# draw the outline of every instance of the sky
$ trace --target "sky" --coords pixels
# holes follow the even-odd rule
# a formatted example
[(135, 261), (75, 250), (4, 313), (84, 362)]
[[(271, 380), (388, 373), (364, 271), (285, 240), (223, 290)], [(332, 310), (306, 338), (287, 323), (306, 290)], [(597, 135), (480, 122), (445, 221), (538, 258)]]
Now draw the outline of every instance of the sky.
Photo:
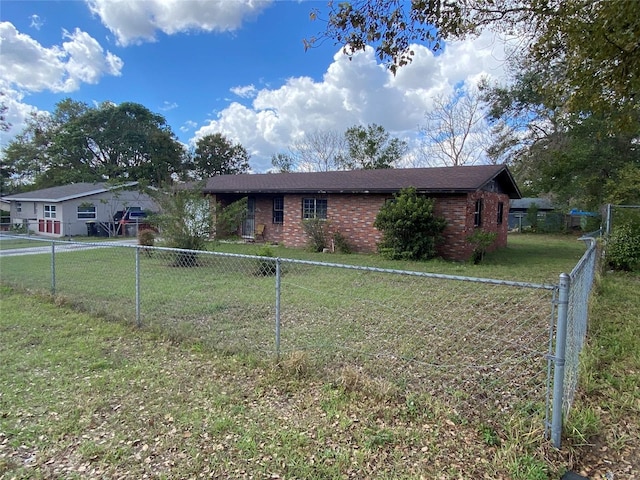
[[(268, 172), (273, 154), (286, 151), (306, 134), (330, 130), (341, 132), (354, 125), (378, 124), (410, 145), (409, 159), (420, 144), (420, 126), (425, 124), (425, 115), (438, 96), (451, 95), (456, 88), (473, 86), (483, 77), (504, 82), (506, 66), (505, 43), (488, 32), (480, 37), (446, 44), (444, 50), (435, 54), (423, 45), (414, 45), (415, 59), (394, 76), (379, 62), (370, 47), (349, 59), (331, 39), (305, 51), (303, 41), (321, 33), (327, 13), (327, 1), (263, 0), (0, 0), (0, 102), (7, 106), (6, 119), (13, 127), (0, 135), (2, 147), (24, 128), (24, 121), (32, 111), (52, 112), (59, 101), (68, 98), (96, 106), (103, 102), (136, 102), (163, 116), (180, 141), (190, 148), (204, 135), (220, 132), (232, 141), (243, 145), (250, 154), (251, 172)], [(312, 21), (309, 14), (316, 9), (320, 20)]]

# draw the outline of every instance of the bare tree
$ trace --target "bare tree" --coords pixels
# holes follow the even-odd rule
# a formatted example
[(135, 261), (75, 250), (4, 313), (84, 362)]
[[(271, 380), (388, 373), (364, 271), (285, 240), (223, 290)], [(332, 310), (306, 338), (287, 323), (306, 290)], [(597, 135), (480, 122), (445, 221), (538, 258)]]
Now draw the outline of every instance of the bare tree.
[(295, 162), (297, 169), (305, 171), (327, 171), (339, 169), (342, 164), (346, 149), (346, 145), (344, 135), (333, 130), (325, 131), (316, 131), (305, 133), (303, 138), (293, 144), (290, 150)]
[(455, 91), (450, 97), (442, 96), (436, 97), (432, 109), (427, 112), (425, 125), (420, 127), (420, 131), (423, 137), (422, 153), (425, 163), (431, 166), (451, 166), (470, 165), (478, 163), (485, 163), (490, 160), (486, 153), (491, 141), (491, 132), (486, 120), (483, 103), (480, 97), (476, 92), (464, 89)]

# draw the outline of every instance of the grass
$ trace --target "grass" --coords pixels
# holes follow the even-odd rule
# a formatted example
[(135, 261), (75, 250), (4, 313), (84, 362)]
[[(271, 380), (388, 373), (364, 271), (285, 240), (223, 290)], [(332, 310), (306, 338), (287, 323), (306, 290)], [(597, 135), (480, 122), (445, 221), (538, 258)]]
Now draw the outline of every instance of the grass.
[[(568, 460), (542, 443), (541, 396), (549, 305), (545, 290), (518, 290), (518, 296), (500, 286), (435, 282), (420, 279), (305, 266), (289, 267), (283, 278), (283, 349), (280, 363), (273, 357), (273, 277), (256, 275), (257, 262), (243, 259), (222, 262), (201, 256), (197, 267), (186, 269), (172, 266), (169, 256), (141, 256), (144, 330), (131, 329), (133, 249), (100, 249), (57, 254), (58, 277), (55, 304), (5, 288), (2, 299), (0, 362), (7, 366), (0, 377), (0, 469), (18, 478), (68, 478), (129, 477), (187, 478), (202, 474), (228, 478), (267, 478), (275, 474), (292, 478), (339, 478), (346, 476), (385, 478), (544, 478), (562, 471)], [(560, 272), (570, 270), (585, 248), (572, 237), (511, 236), (509, 248), (488, 255), (482, 266), (438, 261), (419, 263), (382, 262), (384, 267), (537, 282), (555, 282)], [(2, 281), (32, 292), (49, 289), (50, 258), (35, 256), (2, 258)], [(377, 256), (319, 254), (273, 247), (275, 255), (327, 261), (376, 265)], [(252, 254), (262, 246), (220, 243), (215, 249)], [(460, 367), (443, 370), (455, 358)], [(499, 375), (489, 366), (499, 364)]]
[(56, 305), (40, 297), (22, 295), (3, 286), (0, 355), (0, 476), (10, 478), (162, 478), (194, 478), (201, 475), (217, 478), (379, 478), (383, 479), (438, 478), (483, 478), (540, 478), (539, 471), (549, 473), (561, 467), (548, 463), (533, 442), (506, 436), (496, 443), (494, 431), (487, 439), (487, 427), (479, 428), (462, 420), (449, 406), (425, 394), (407, 397), (368, 386), (366, 377), (346, 370), (331, 383), (315, 376), (304, 355), (292, 356), (281, 365), (193, 350), (148, 331), (134, 330), (120, 323), (109, 322)]
[(583, 352), (579, 394), (570, 415), (566, 430), (578, 453), (577, 467), (592, 478), (629, 478), (634, 473), (640, 472), (640, 341), (640, 296), (640, 275), (631, 273), (618, 273), (606, 272), (602, 276), (595, 294), (591, 310), (591, 319), (587, 344)]

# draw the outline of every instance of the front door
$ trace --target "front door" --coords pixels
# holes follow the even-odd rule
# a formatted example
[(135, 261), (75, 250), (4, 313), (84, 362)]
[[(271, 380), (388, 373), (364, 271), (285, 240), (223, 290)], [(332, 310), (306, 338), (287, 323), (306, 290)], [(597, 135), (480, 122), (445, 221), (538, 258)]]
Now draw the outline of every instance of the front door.
[(247, 210), (246, 217), (242, 225), (242, 237), (253, 237), (255, 230), (255, 197), (249, 196), (247, 203)]

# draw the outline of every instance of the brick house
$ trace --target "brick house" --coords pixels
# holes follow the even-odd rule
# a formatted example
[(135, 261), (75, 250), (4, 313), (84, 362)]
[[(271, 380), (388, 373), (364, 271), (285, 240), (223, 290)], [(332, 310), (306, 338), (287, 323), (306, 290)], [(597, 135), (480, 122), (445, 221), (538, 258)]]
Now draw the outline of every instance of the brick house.
[(452, 167), (367, 170), (226, 175), (209, 178), (203, 189), (204, 194), (224, 206), (244, 197), (248, 198), (247, 218), (240, 229), (243, 236), (253, 236), (257, 225), (264, 226), (261, 235), (264, 240), (293, 247), (301, 247), (307, 245), (307, 237), (302, 226), (303, 219), (318, 217), (328, 219), (331, 232), (340, 231), (355, 252), (375, 252), (382, 233), (373, 226), (377, 214), (382, 205), (403, 188), (414, 187), (420, 193), (435, 199), (435, 213), (447, 220), (443, 243), (439, 246), (438, 253), (444, 258), (455, 260), (467, 260), (471, 256), (473, 248), (465, 239), (478, 228), (497, 233), (496, 241), (488, 250), (506, 246), (507, 242), (509, 200), (522, 197), (508, 168), (502, 164)]

